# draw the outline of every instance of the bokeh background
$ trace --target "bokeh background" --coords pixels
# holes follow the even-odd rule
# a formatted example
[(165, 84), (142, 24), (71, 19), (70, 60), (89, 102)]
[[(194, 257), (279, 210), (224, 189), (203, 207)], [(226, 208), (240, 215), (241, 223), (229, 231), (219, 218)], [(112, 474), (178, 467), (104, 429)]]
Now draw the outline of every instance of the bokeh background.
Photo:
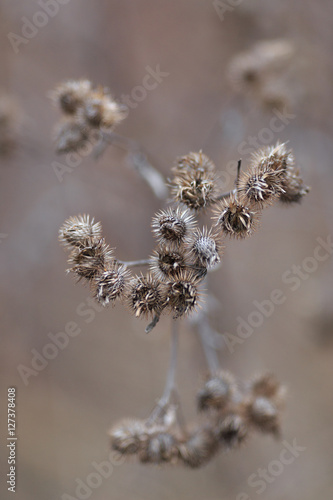
[[(87, 309), (88, 290), (65, 274), (66, 257), (57, 240), (58, 228), (68, 216), (87, 212), (102, 222), (105, 238), (123, 260), (148, 257), (154, 244), (150, 229), (151, 216), (163, 205), (131, 167), (124, 152), (111, 146), (97, 162), (89, 155), (59, 181), (53, 169), (55, 160), (64, 164), (65, 158), (55, 156), (52, 133), (59, 116), (46, 94), (63, 79), (84, 77), (111, 88), (117, 100), (141, 84), (149, 66), (170, 74), (135, 107), (116, 131), (139, 142), (152, 164), (167, 176), (176, 157), (201, 148), (222, 170), (240, 157), (239, 144), (255, 136), (263, 146), (273, 114), (284, 109), (293, 117), (272, 140), (289, 141), (311, 191), (301, 205), (287, 209), (275, 206), (265, 212), (260, 231), (247, 241), (228, 241), (221, 269), (211, 278), (212, 290), (221, 303), (210, 319), (217, 331), (235, 333), (238, 315), (246, 319), (254, 309), (253, 301), (267, 299), (274, 288), (282, 288), (288, 299), (232, 354), (224, 347), (219, 354), (222, 366), (244, 380), (261, 371), (271, 370), (289, 387), (282, 438), (306, 448), (260, 495), (248, 483), (248, 477), (278, 459), (284, 444), (258, 435), (239, 451), (220, 455), (204, 468), (194, 471), (176, 467), (153, 467), (130, 463), (115, 465), (112, 474), (86, 497), (94, 499), (140, 500), (173, 499), (227, 500), (263, 497), (267, 500), (308, 500), (333, 498), (333, 457), (332, 394), (333, 366), (332, 257), (318, 264), (294, 292), (282, 282), (282, 274), (312, 256), (319, 236), (325, 240), (333, 234), (332, 93), (333, 3), (329, 0), (251, 0), (218, 2), (194, 0), (107, 0), (55, 2), (58, 10), (30, 39), (25, 37), (15, 51), (8, 34), (21, 35), (26, 19), (32, 21), (44, 2), (2, 1), (0, 9), (0, 89), (17, 103), (14, 128), (15, 149), (0, 159), (1, 251), (1, 407), (5, 416), (7, 386), (17, 387), (18, 439), (17, 500), (76, 498), (77, 479), (84, 481), (95, 470), (92, 463), (109, 459), (108, 428), (124, 415), (145, 418), (162, 392), (168, 361), (170, 320), (164, 319), (149, 336), (144, 333), (145, 324), (128, 315), (120, 306), (96, 312), (90, 324), (76, 310), (82, 302)], [(182, 322), (178, 379), (185, 417), (190, 420), (195, 414), (195, 395), (207, 370), (198, 340), (187, 324)], [(49, 341), (48, 333), (61, 332), (69, 321), (76, 321), (82, 331), (25, 386), (17, 368), (20, 364), (31, 368), (32, 348), (40, 352)], [(6, 418), (1, 420), (1, 498), (10, 498), (3, 477), (7, 473)], [(285, 51), (258, 45), (266, 40), (280, 40)], [(245, 166), (250, 155), (241, 154)]]

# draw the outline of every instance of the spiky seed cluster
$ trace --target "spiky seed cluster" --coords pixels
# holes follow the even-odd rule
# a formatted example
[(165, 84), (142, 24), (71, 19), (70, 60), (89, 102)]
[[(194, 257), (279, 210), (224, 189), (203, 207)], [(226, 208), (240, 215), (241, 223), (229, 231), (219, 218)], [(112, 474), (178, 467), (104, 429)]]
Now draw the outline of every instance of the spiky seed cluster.
[(182, 460), (186, 466), (193, 468), (199, 468), (205, 464), (215, 455), (219, 448), (219, 444), (214, 433), (213, 429), (208, 426), (201, 426), (192, 432), (187, 440), (183, 443), (179, 445), (179, 453)]
[(106, 244), (103, 238), (99, 240), (92, 239), (87, 241), (85, 246), (78, 246), (73, 249), (69, 257), (68, 262), (72, 267), (66, 271), (76, 274), (79, 280), (83, 278), (90, 282), (92, 280), (98, 275), (104, 272), (108, 266), (112, 263), (113, 259), (112, 254), (112, 250)]
[(214, 210), (214, 215), (213, 219), (216, 220), (216, 225), (222, 232), (224, 234), (230, 237), (240, 238), (244, 238), (251, 235), (257, 227), (259, 220), (259, 213), (254, 207), (244, 201), (244, 199), (239, 200), (233, 193), (228, 198), (221, 200)]
[(171, 244), (169, 243), (180, 245), (184, 243), (187, 237), (192, 231), (195, 225), (194, 218), (187, 209), (183, 209), (179, 207), (175, 208), (169, 208), (162, 210), (153, 217), (152, 226), (154, 235), (158, 238), (160, 244)]
[(127, 287), (130, 276), (129, 272), (124, 265), (120, 265), (117, 260), (113, 257), (113, 250), (107, 245), (102, 237), (102, 228), (100, 222), (96, 222), (87, 215), (80, 215), (68, 218), (61, 227), (59, 231), (59, 240), (66, 250), (70, 251), (68, 262), (71, 267), (66, 271), (74, 274), (79, 281), (84, 280), (89, 283), (93, 297), (101, 304), (105, 306), (110, 303), (114, 303), (116, 299), (124, 299), (126, 295)]
[(159, 281), (150, 274), (138, 276), (130, 282), (127, 299), (130, 310), (134, 313), (136, 317), (142, 317), (146, 318), (150, 316), (159, 315), (163, 307), (163, 301)]
[(266, 374), (256, 378), (241, 392), (238, 387), (233, 376), (226, 372), (220, 372), (206, 381), (204, 388), (199, 391), (197, 397), (198, 409), (206, 414), (212, 423), (216, 437), (223, 448), (231, 448), (236, 447), (244, 441), (253, 428), (263, 433), (278, 435), (280, 428), (280, 413), (284, 400), (285, 390), (272, 375)]
[(66, 119), (60, 122), (55, 138), (56, 142), (56, 151), (59, 153), (65, 153), (82, 149), (91, 137), (94, 130), (104, 129), (111, 129), (119, 123), (125, 118), (127, 111), (124, 105), (117, 103), (112, 97), (108, 89), (101, 87), (94, 88), (89, 80), (71, 80), (61, 84), (51, 93), (51, 97), (65, 115)]
[(303, 198), (310, 190), (310, 188), (304, 184), (303, 180), (300, 176), (299, 169), (292, 167), (288, 167), (282, 182), (283, 192), (280, 194), (279, 201), (286, 204), (297, 203), (301, 202)]
[(209, 159), (209, 158), (200, 151), (199, 153), (191, 153), (179, 159), (177, 163), (172, 169), (175, 175), (171, 183), (171, 193), (173, 198), (176, 202), (185, 204), (189, 208), (198, 211), (211, 205), (216, 202), (217, 188), (217, 179), (215, 170), (215, 166)]
[(266, 166), (261, 166), (257, 167), (254, 167), (247, 172), (241, 173), (237, 188), (240, 195), (245, 201), (245, 203), (255, 205), (261, 209), (272, 204), (284, 191), (282, 185), (284, 170), (274, 170)]
[(187, 270), (179, 273), (176, 278), (173, 279), (166, 282), (164, 287), (165, 303), (166, 307), (172, 312), (174, 320), (175, 319), (188, 314), (195, 310), (199, 299), (199, 294), (198, 285), (201, 280), (195, 272)]
[(67, 250), (73, 247), (84, 247), (89, 240), (99, 240), (102, 236), (102, 227), (100, 222), (95, 223), (94, 219), (90, 219), (89, 215), (83, 215), (73, 216), (66, 220), (59, 230), (59, 240)]
[(294, 165), (295, 160), (292, 151), (288, 150), (285, 143), (278, 143), (274, 146), (268, 146), (258, 150), (253, 153), (251, 159), (251, 165), (254, 167), (261, 168), (265, 167), (276, 172), (284, 172), (288, 168)]
[(162, 281), (174, 277), (186, 268), (186, 255), (183, 250), (184, 249), (179, 249), (172, 246), (167, 246), (161, 245), (155, 249), (151, 258), (151, 269), (154, 275), (158, 277)]
[(104, 306), (110, 303), (114, 303), (114, 300), (123, 298), (126, 294), (127, 288), (127, 283), (129, 276), (129, 272), (125, 265), (119, 265), (116, 260), (108, 265), (104, 271), (96, 275), (93, 280), (91, 285), (92, 293), (95, 299)]
[(217, 410), (223, 409), (234, 397), (237, 389), (235, 379), (229, 372), (221, 371), (213, 377), (207, 380), (203, 388), (197, 393), (197, 402), (199, 411), (204, 411), (213, 408)]
[(202, 230), (196, 230), (193, 235), (192, 240), (190, 247), (190, 255), (193, 260), (194, 266), (200, 266), (204, 268), (212, 268), (220, 262), (220, 243), (217, 235), (212, 233), (212, 230), (208, 230), (205, 226)]

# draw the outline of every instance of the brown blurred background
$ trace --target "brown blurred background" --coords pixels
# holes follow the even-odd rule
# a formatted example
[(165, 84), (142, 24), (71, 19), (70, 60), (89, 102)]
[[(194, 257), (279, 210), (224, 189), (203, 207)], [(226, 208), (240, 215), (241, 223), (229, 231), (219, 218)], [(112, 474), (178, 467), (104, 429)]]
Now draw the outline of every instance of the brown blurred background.
[[(333, 235), (332, 96), (333, 3), (329, 0), (246, 0), (238, 2), (135, 0), (55, 1), (58, 12), (30, 38), (18, 39), (15, 52), (9, 32), (21, 36), (25, 19), (43, 24), (43, 18), (36, 16), (43, 2), (1, 2), (0, 13), (1, 90), (16, 100), (20, 112), (16, 147), (11, 154), (1, 158), (1, 244), (1, 404), (5, 415), (7, 386), (17, 387), (18, 439), (17, 499), (61, 499), (65, 493), (76, 498), (77, 477), (83, 481), (95, 470), (92, 463), (109, 459), (107, 429), (122, 416), (145, 418), (162, 391), (168, 362), (169, 322), (166, 317), (149, 336), (144, 333), (145, 324), (130, 317), (120, 306), (97, 312), (89, 324), (76, 308), (87, 300), (89, 292), (65, 274), (66, 257), (57, 240), (58, 228), (68, 216), (87, 212), (102, 222), (105, 238), (123, 260), (148, 257), (152, 249), (151, 217), (164, 203), (154, 198), (146, 184), (127, 164), (125, 154), (111, 146), (97, 162), (88, 156), (59, 182), (53, 169), (54, 161), (65, 163), (65, 158), (55, 156), (52, 132), (59, 115), (46, 93), (64, 79), (85, 77), (97, 84), (108, 85), (117, 99), (141, 84), (149, 66), (170, 74), (135, 107), (117, 131), (140, 142), (152, 163), (167, 177), (175, 157), (200, 148), (222, 169), (240, 157), (239, 145), (250, 137), (262, 137), (276, 111), (286, 109), (294, 116), (272, 140), (289, 141), (311, 191), (301, 205), (287, 209), (276, 206), (264, 213), (260, 231), (248, 241), (227, 242), (222, 268), (211, 278), (212, 289), (221, 304), (211, 320), (217, 331), (234, 333), (238, 316), (246, 318), (253, 309), (253, 300), (264, 301), (274, 288), (282, 288), (288, 299), (232, 354), (225, 348), (220, 354), (222, 366), (245, 380), (257, 372), (271, 370), (288, 386), (288, 400), (283, 425), (283, 439), (307, 448), (258, 495), (247, 479), (279, 457), (284, 444), (257, 435), (240, 451), (220, 455), (205, 468), (195, 471), (182, 468), (141, 466), (134, 462), (114, 466), (113, 473), (87, 496), (92, 499), (143, 500), (169, 499), (232, 500), (242, 493), (271, 500), (301, 500), (330, 499), (333, 495), (333, 469), (332, 384), (333, 369), (332, 256), (306, 277), (296, 291), (289, 290), (280, 277), (294, 265), (313, 255), (318, 239)], [(194, 397), (207, 369), (196, 335), (182, 323), (178, 380), (186, 418), (195, 416)], [(82, 330), (54, 359), (25, 385), (17, 370), (19, 365), (31, 366), (33, 348), (40, 352), (49, 341), (48, 333), (61, 332), (69, 321), (75, 321)], [(259, 66), (254, 82), (235, 57), (262, 40), (283, 39), (292, 49), (273, 69)], [(1, 419), (1, 470), (7, 474), (6, 421)], [(3, 483), (1, 498), (11, 498)]]

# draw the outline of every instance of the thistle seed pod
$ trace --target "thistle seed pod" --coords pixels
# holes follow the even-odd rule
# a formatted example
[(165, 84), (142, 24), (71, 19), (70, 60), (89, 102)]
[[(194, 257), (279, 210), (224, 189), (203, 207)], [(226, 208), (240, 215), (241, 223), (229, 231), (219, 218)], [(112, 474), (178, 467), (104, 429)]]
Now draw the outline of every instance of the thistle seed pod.
[(75, 247), (71, 253), (68, 261), (73, 267), (66, 272), (71, 272), (76, 274), (79, 281), (83, 278), (89, 281), (93, 280), (97, 275), (103, 273), (113, 261), (112, 250), (105, 243), (104, 239), (97, 240), (93, 239), (88, 241), (86, 247)]
[(281, 144), (279, 143), (274, 146), (269, 146), (261, 149), (253, 153), (252, 156), (251, 163), (254, 168), (266, 168), (274, 171), (283, 173), (290, 167), (294, 165), (294, 157), (292, 151), (286, 148), (286, 144)]
[(212, 268), (220, 262), (220, 255), (219, 257), (220, 245), (217, 236), (210, 231), (205, 227), (202, 231), (198, 230), (195, 231), (190, 249), (190, 255), (194, 261), (194, 265), (201, 266), (205, 268)]
[(81, 111), (83, 118), (90, 127), (95, 128), (111, 128), (121, 122), (125, 117), (128, 109), (123, 105), (119, 104), (113, 100), (111, 96), (102, 92), (94, 92), (85, 100), (84, 105)]
[(188, 314), (196, 308), (199, 298), (198, 285), (200, 281), (197, 274), (192, 271), (185, 271), (180, 273), (176, 278), (165, 283), (164, 289), (165, 305), (172, 311), (174, 320), (175, 319)]
[(176, 461), (178, 456), (177, 441), (175, 437), (169, 432), (159, 432), (157, 433), (149, 436), (149, 437), (141, 451), (139, 453), (139, 458), (142, 463), (151, 463), (155, 464), (166, 463), (171, 463)]
[(197, 393), (197, 398), (198, 410), (203, 411), (210, 409), (208, 408), (213, 408), (217, 410), (220, 410), (226, 407), (229, 402), (231, 401), (236, 390), (236, 384), (233, 376), (228, 372), (222, 371), (207, 381), (202, 389)]
[(111, 447), (122, 454), (126, 455), (137, 454), (144, 446), (148, 439), (147, 430), (143, 421), (137, 420), (126, 420), (124, 419), (113, 427), (109, 432), (111, 440)]
[(76, 120), (69, 120), (61, 122), (56, 133), (55, 142), (56, 140), (56, 152), (59, 154), (67, 153), (71, 152), (75, 152), (83, 148), (89, 139), (89, 131), (86, 126), (84, 122)]
[(241, 173), (237, 185), (238, 192), (241, 198), (244, 198), (249, 204), (256, 205), (261, 209), (270, 205), (284, 192), (283, 185), (283, 179), (284, 171), (283, 169), (277, 170), (273, 170), (266, 166), (262, 166), (258, 167), (255, 167), (246, 172)]
[(240, 238), (244, 238), (251, 235), (254, 232), (258, 225), (259, 219), (259, 213), (250, 205), (245, 204), (244, 200), (238, 200), (232, 193), (228, 198), (221, 201), (214, 211), (214, 218), (216, 221), (216, 226), (218, 226), (223, 233), (231, 237)]
[(62, 245), (67, 249), (71, 249), (74, 247), (83, 247), (87, 245), (88, 240), (100, 240), (102, 235), (102, 228), (100, 222), (94, 223), (94, 218), (90, 219), (90, 215), (80, 215), (71, 217), (66, 220), (59, 230), (59, 239)]
[(159, 316), (163, 307), (163, 303), (158, 280), (149, 274), (146, 276), (137, 276), (129, 285), (129, 289), (127, 297), (128, 306), (135, 315), (137, 317), (141, 317), (145, 318), (156, 315)]
[(280, 432), (279, 413), (277, 407), (268, 399), (264, 397), (259, 396), (252, 400), (247, 404), (247, 416), (249, 423), (253, 425), (258, 428), (261, 432), (266, 433), (270, 433), (278, 436)]
[(300, 177), (299, 170), (291, 167), (289, 167), (286, 171), (285, 175), (282, 182), (283, 191), (279, 197), (279, 201), (285, 204), (297, 203), (301, 202), (303, 198), (310, 190), (310, 188), (304, 184), (303, 179)]
[(270, 373), (265, 374), (256, 376), (252, 381), (250, 387), (251, 394), (254, 396), (260, 396), (271, 399), (276, 398), (283, 388), (279, 382), (274, 375)]
[(185, 443), (179, 445), (178, 447), (180, 456), (184, 464), (192, 468), (197, 468), (208, 462), (218, 450), (218, 442), (214, 434), (213, 430), (208, 427), (200, 427), (192, 433)]
[(185, 254), (183, 249), (178, 249), (171, 246), (161, 246), (155, 250), (151, 258), (151, 270), (158, 279), (161, 280), (169, 279), (176, 276), (181, 271), (186, 268), (186, 259)]
[(154, 216), (152, 223), (153, 233), (159, 240), (161, 244), (166, 244), (171, 243), (181, 245), (192, 231), (195, 224), (193, 219), (194, 218), (187, 209), (184, 210), (179, 207), (175, 208), (169, 208), (162, 210)]
[(178, 160), (177, 164), (173, 169), (175, 176), (171, 183), (171, 193), (175, 201), (185, 204), (189, 208), (195, 210), (201, 210), (216, 202), (217, 190), (216, 185), (217, 181), (214, 164), (201, 152), (197, 153), (191, 153)]
[(84, 101), (88, 96), (92, 89), (92, 83), (88, 80), (70, 80), (60, 84), (50, 95), (54, 102), (59, 105), (61, 110), (66, 114), (75, 114), (78, 108), (83, 105)]
[(184, 176), (193, 174), (195, 172), (207, 173), (211, 173), (215, 174), (216, 168), (214, 164), (206, 155), (199, 151), (198, 153), (192, 152), (182, 157), (178, 158), (176, 165), (171, 170), (177, 175)]
[(233, 448), (237, 446), (243, 442), (248, 434), (248, 427), (244, 419), (239, 415), (235, 413), (224, 416), (218, 421), (216, 428), (216, 435), (222, 445), (228, 448)]
[(124, 297), (126, 293), (127, 283), (127, 279), (130, 273), (124, 265), (119, 266), (115, 260), (114, 262), (110, 264), (106, 270), (101, 273), (96, 275), (92, 281), (91, 286), (93, 295), (96, 300), (104, 306), (108, 305), (111, 302), (113, 302), (117, 299)]

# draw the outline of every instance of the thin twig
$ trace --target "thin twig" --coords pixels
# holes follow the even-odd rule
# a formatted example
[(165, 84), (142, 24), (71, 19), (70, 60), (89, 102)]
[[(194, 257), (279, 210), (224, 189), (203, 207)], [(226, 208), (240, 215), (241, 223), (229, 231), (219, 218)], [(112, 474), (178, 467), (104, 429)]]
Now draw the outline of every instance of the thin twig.
[(170, 359), (169, 366), (167, 374), (166, 381), (163, 393), (161, 397), (157, 403), (148, 420), (149, 424), (157, 420), (156, 419), (160, 417), (169, 403), (172, 394), (175, 388), (175, 378), (177, 362), (178, 340), (178, 325), (177, 321), (173, 320), (172, 323), (171, 348), (170, 349)]
[(139, 266), (149, 265), (151, 261), (150, 259), (141, 259), (143, 260), (129, 261), (122, 261), (118, 260), (119, 263), (128, 267), (132, 267)]
[(168, 194), (168, 190), (165, 184), (165, 181), (162, 175), (156, 168), (152, 166), (143, 150), (137, 142), (133, 140), (117, 134), (113, 132), (109, 132), (101, 131), (101, 142), (96, 146), (94, 154), (96, 158), (103, 153), (107, 144), (110, 144), (118, 147), (128, 152), (128, 156), (131, 164), (141, 177), (149, 186), (157, 198), (164, 200)]

